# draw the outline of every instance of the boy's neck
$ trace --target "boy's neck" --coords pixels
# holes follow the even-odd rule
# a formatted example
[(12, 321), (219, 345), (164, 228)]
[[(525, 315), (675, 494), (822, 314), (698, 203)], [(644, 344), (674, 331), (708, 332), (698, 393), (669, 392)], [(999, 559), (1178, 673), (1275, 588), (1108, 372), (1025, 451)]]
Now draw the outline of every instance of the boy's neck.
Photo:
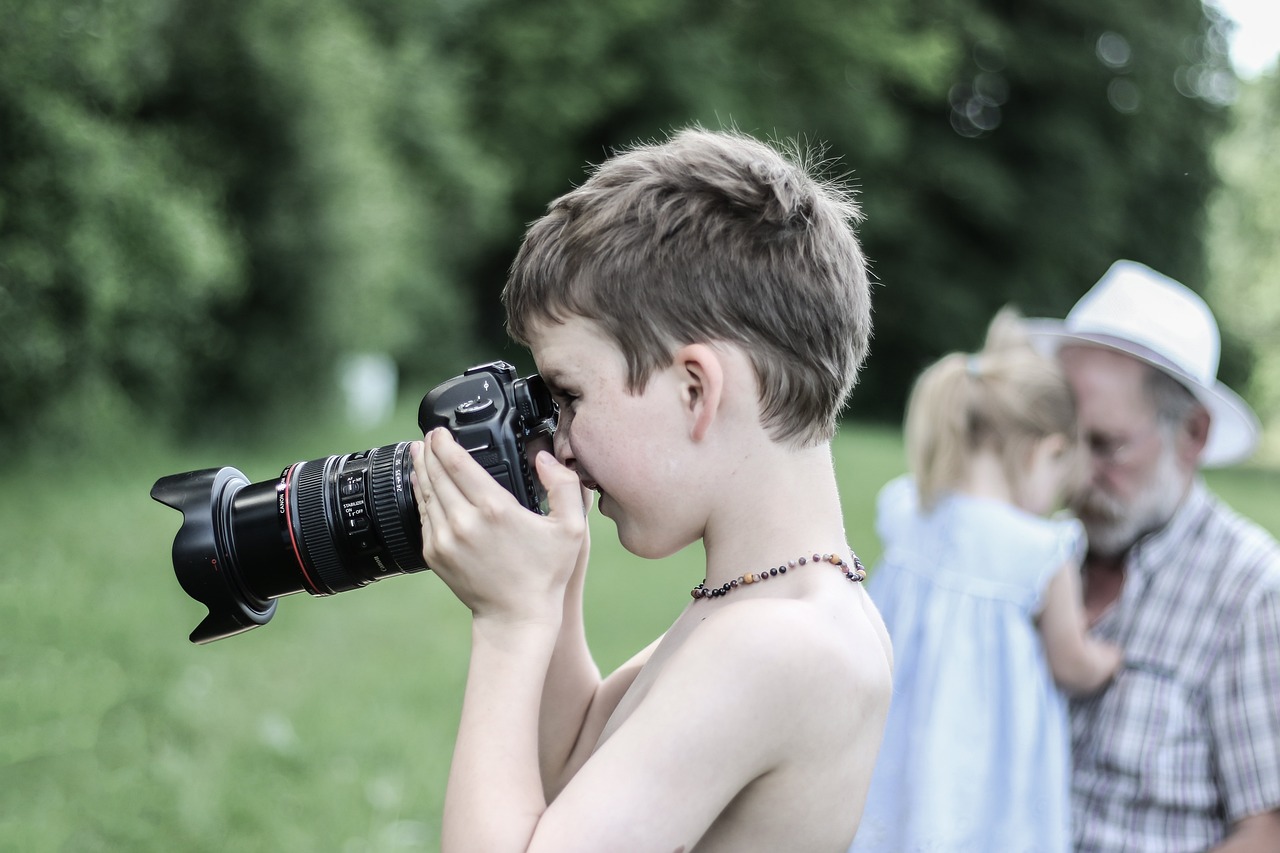
[(707, 557), (707, 586), (719, 585), (746, 572), (757, 571), (815, 551), (834, 552), (850, 557), (829, 443), (823, 443), (813, 448), (793, 449), (776, 446), (743, 460), (720, 484), (722, 498), (709, 519), (703, 539)]

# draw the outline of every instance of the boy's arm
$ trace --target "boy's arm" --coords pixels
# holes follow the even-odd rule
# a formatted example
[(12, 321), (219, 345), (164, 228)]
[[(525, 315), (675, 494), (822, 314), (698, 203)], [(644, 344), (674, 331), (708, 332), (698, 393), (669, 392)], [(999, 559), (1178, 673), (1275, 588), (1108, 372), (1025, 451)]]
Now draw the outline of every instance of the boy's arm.
[[(442, 851), (526, 851), (546, 807), (588, 759), (605, 724), (653, 645), (602, 682), (582, 640), (580, 607), (577, 631), (551, 617), (520, 622), (477, 617), (473, 622), (471, 659), (446, 795), (442, 839)], [(554, 708), (560, 700), (571, 703), (568, 709)], [(566, 590), (566, 603), (575, 597)]]
[(446, 853), (462, 851), (524, 851), (547, 805), (539, 772), (537, 717), (543, 684), (558, 632), (558, 618), (549, 613), (546, 619), (514, 622), (477, 617), (473, 620), (472, 649), (460, 721), (445, 795), (441, 848)]
[(553, 800), (590, 755), (610, 716), (661, 637), (602, 681), (587, 644), (583, 615), (583, 598), (590, 535), (588, 531), (573, 574), (566, 588), (561, 626), (544, 683), (539, 720), (539, 748), (541, 776), (547, 801)]
[(600, 674), (588, 647), (583, 616), (583, 599), (589, 544), (589, 532), (585, 537), (574, 571), (565, 591), (560, 630), (552, 654), (543, 688), (539, 716), (539, 753), (541, 777), (547, 801), (553, 799), (562, 786), (570, 756), (579, 740), (594, 697), (601, 684)]
[(414, 466), (412, 484), (422, 523), (424, 557), (435, 573), (472, 612), (472, 651), (445, 803), (441, 841), (444, 850), (524, 850), (546, 803), (539, 770), (539, 712), (546, 680), (561, 628), (566, 591), (584, 546), (586, 526), (579, 477), (544, 451), (536, 459), (537, 472), (548, 491), (550, 511), (546, 517), (528, 511), (490, 477), (444, 429), (436, 429), (410, 448)]

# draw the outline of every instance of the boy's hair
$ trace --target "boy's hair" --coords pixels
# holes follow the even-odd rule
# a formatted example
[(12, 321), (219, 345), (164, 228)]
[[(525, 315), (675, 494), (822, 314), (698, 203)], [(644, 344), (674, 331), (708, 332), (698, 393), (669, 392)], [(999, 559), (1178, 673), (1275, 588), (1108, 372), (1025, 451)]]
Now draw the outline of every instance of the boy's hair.
[[(1083, 473), (1074, 398), (1068, 382), (1056, 362), (1032, 350), (1018, 311), (1006, 306), (992, 320), (982, 352), (977, 354), (953, 353), (940, 359), (919, 376), (908, 399), (905, 432), (908, 459), (923, 508), (931, 508), (942, 494), (958, 487), (968, 476), (971, 457), (985, 447), (999, 454), (1005, 474), (1016, 496), (1021, 488), (1034, 443), (1055, 433), (1065, 436), (1076, 459), (1077, 478)], [(1068, 482), (1068, 490), (1079, 483)]]
[(529, 227), (503, 291), (508, 331), (515, 341), (528, 345), (533, 324), (580, 316), (596, 321), (621, 349), (629, 366), (628, 389), (641, 392), (654, 371), (666, 367), (677, 347), (690, 343), (730, 342), (743, 346), (757, 373), (762, 422), (776, 440), (810, 444), (829, 439), (866, 355), (871, 328), (869, 283), (865, 260), (852, 227), (861, 217), (848, 189), (810, 174), (811, 155), (793, 145), (786, 153), (736, 131), (711, 132), (697, 127), (681, 131), (663, 143), (638, 144), (602, 162), (583, 185), (551, 202), (547, 213)]

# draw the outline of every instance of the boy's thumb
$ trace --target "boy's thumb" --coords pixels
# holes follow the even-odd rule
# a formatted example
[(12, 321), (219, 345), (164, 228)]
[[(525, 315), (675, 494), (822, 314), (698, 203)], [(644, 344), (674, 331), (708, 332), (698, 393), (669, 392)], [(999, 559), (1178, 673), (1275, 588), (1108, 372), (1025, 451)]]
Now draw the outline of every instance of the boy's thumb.
[(563, 465), (549, 451), (540, 451), (535, 460), (538, 475), (547, 493), (551, 515), (558, 515), (568, 512), (581, 516), (584, 512), (584, 506), (581, 482), (577, 474), (571, 469)]

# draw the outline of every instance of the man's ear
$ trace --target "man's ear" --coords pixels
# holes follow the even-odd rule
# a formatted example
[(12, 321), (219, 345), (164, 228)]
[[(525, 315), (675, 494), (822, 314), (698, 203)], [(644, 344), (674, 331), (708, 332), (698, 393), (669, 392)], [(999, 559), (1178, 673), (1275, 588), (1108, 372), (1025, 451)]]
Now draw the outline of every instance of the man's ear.
[(1197, 405), (1187, 417), (1178, 433), (1177, 449), (1179, 460), (1187, 470), (1197, 470), (1200, 456), (1207, 443), (1211, 420), (1210, 414), (1205, 407)]
[(673, 363), (680, 385), (682, 405), (689, 419), (691, 438), (695, 441), (703, 440), (719, 412), (725, 383), (724, 366), (718, 353), (710, 346), (699, 343), (686, 345), (677, 350), (673, 357)]

